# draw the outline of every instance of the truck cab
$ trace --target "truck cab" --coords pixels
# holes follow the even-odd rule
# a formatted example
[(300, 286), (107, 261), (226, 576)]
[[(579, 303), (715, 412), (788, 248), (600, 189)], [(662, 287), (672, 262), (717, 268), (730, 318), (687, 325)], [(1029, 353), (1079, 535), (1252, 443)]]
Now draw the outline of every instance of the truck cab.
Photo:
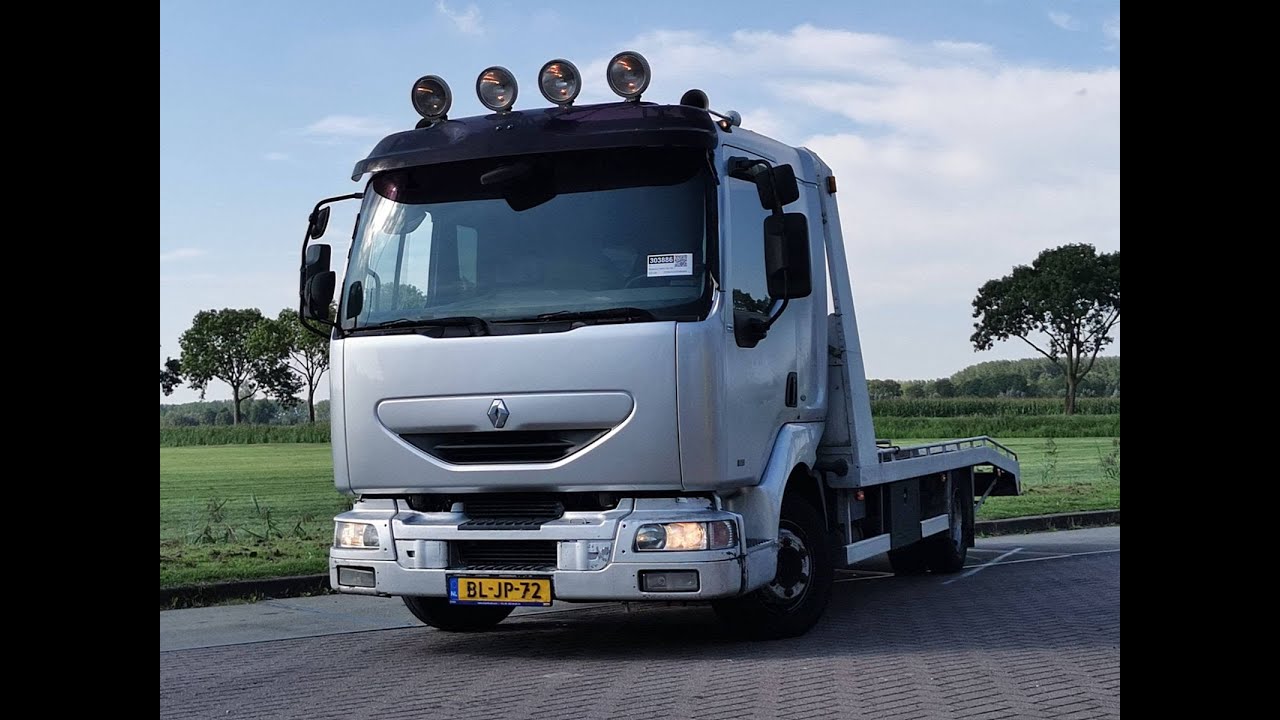
[(299, 309), (305, 323), (331, 340), (330, 398), (336, 488), (357, 500), (336, 518), (330, 585), (340, 592), (401, 596), (418, 619), (443, 630), (481, 630), (502, 621), (514, 607), (564, 601), (710, 601), (722, 619), (747, 636), (784, 637), (803, 633), (818, 620), (828, 600), (834, 568), (887, 550), (902, 572), (958, 570), (971, 543), (975, 495), (1018, 493), (1017, 458), (985, 437), (914, 448), (880, 447), (874, 437), (831, 170), (814, 154), (746, 130), (735, 113), (716, 114), (696, 89), (672, 106), (641, 101), (650, 67), (637, 52), (614, 57), (607, 77), (620, 102), (575, 107), (582, 79), (568, 61), (552, 60), (538, 74), (549, 108), (515, 110), (516, 78), (503, 68), (488, 68), (477, 78), (477, 93), (492, 115), (450, 119), (451, 91), (441, 78), (427, 75), (412, 86), (419, 126), (384, 138), (354, 169), (353, 180), (365, 179), (353, 241), (340, 284), (322, 237), (331, 197), (312, 211), (302, 252)]

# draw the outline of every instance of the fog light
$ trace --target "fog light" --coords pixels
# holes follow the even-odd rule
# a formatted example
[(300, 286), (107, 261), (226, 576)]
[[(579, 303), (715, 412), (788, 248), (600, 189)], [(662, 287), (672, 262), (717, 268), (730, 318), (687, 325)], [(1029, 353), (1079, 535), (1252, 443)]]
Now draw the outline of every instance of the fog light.
[(625, 51), (614, 56), (610, 61), (607, 67), (607, 80), (610, 87), (615, 93), (630, 101), (638, 101), (641, 95), (648, 87), (650, 80), (650, 72), (649, 65), (643, 56), (633, 51)]
[(561, 58), (547, 62), (542, 68), (539, 74), (539, 86), (544, 97), (552, 103), (564, 107), (571, 105), (581, 90), (581, 79), (577, 68), (570, 62)]
[(338, 566), (338, 585), (357, 587), (373, 588), (376, 584), (375, 579), (375, 571), (370, 568), (362, 568)]
[(681, 571), (643, 571), (639, 573), (641, 590), (647, 592), (696, 592), (699, 588), (699, 576), (697, 570), (683, 570)]
[(429, 75), (419, 79), (414, 83), (411, 93), (411, 99), (414, 109), (423, 117), (430, 120), (444, 120), (451, 105), (451, 93), (449, 87), (441, 77)]
[(336, 522), (334, 546), (341, 548), (378, 548), (380, 544), (378, 532), (374, 525), (362, 523)]
[(485, 69), (478, 77), (476, 83), (476, 92), (481, 103), (491, 110), (501, 113), (509, 111), (516, 100), (518, 93), (518, 87), (514, 75), (504, 67), (494, 66)]

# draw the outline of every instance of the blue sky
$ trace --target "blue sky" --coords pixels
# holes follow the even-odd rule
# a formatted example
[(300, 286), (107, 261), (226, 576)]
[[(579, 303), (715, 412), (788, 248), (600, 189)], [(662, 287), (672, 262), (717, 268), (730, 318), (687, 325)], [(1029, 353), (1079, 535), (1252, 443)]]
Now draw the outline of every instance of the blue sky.
[[(1028, 356), (1032, 351), (1012, 342), (986, 354), (972, 352), (969, 303), (979, 284), (1064, 242), (1089, 242), (1106, 251), (1119, 248), (1119, 2), (993, 0), (966, 2), (555, 2), (413, 2), (163, 3), (160, 14), (160, 357), (178, 354), (177, 338), (201, 308), (256, 307), (271, 315), (296, 302), (297, 247), (311, 205), (320, 197), (358, 191), (349, 170), (383, 134), (412, 127), (417, 118), (408, 101), (410, 83), (422, 74), (441, 74), (454, 89), (454, 118), (482, 112), (472, 90), (477, 73), (488, 65), (506, 65), (523, 83), (517, 108), (544, 105), (533, 80), (543, 61), (562, 56), (578, 64), (586, 80), (580, 102), (609, 100), (602, 67), (612, 53), (631, 48), (648, 56), (655, 78), (644, 99), (672, 103), (690, 86), (707, 90), (714, 109), (741, 111), (745, 126), (818, 151), (840, 178), (839, 199), (869, 375), (902, 378), (944, 376), (980, 360)], [(347, 207), (334, 213), (332, 238), (348, 234), (354, 211)], [(209, 398), (229, 397), (227, 388), (214, 383)], [(184, 387), (166, 402), (195, 399)]]

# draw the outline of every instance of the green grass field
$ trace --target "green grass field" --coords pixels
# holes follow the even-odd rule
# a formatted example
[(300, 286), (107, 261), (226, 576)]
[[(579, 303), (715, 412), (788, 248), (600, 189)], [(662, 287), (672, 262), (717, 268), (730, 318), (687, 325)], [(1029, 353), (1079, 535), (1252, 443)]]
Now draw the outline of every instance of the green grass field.
[(160, 449), (160, 583), (162, 587), (202, 581), (277, 576), (323, 572), (332, 535), (332, 517), (348, 507), (347, 499), (337, 493), (333, 486), (331, 450), (329, 444), (286, 444), (278, 445), (227, 445)]
[[(330, 446), (325, 443), (160, 447), (160, 587), (202, 582), (324, 572), (332, 533), (332, 516), (350, 506), (333, 487)], [(990, 498), (978, 516), (983, 519), (1120, 507), (1119, 472), (1109, 479), (1103, 469), (1103, 458), (1114, 450), (1112, 438), (1059, 438), (1051, 442), (1038, 438), (1014, 438), (1001, 441), (1017, 452), (1022, 463), (1024, 496), (1013, 498)]]

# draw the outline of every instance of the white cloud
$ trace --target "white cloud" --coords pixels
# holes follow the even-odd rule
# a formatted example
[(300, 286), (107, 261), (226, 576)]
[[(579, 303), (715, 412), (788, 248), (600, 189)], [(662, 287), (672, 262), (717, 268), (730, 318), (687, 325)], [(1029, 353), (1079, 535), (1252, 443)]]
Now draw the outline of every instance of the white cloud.
[(1082, 29), (1080, 23), (1069, 14), (1064, 12), (1050, 11), (1048, 15), (1049, 20), (1056, 26), (1064, 30), (1075, 31)]
[(473, 4), (469, 4), (463, 11), (455, 11), (450, 9), (443, 0), (438, 0), (436, 4), (437, 12), (452, 22), (460, 33), (471, 35), (478, 35), (483, 34), (483, 19), (479, 8)]
[(275, 162), (282, 161), (286, 161), (290, 159), (289, 155), (282, 152), (273, 151), (265, 154), (264, 159)]
[[(1107, 252), (1119, 247), (1119, 67), (1073, 70), (1010, 62), (987, 45), (959, 42), (914, 43), (888, 36), (803, 26), (785, 32), (738, 32), (728, 37), (669, 31), (646, 34), (625, 44), (647, 55), (655, 75), (646, 99), (671, 102), (691, 86), (706, 90), (714, 110), (740, 109), (746, 129), (762, 131), (786, 143), (810, 147), (832, 168), (839, 181), (839, 211), (864, 332), (863, 347), (873, 376), (924, 377), (945, 375), (978, 360), (1025, 355), (1016, 345), (975, 356), (968, 340), (972, 323), (970, 303), (980, 284), (1034, 258), (1041, 250), (1071, 242), (1088, 242)], [(586, 77), (603, 76), (606, 57), (583, 67)]]
[(1116, 16), (1103, 22), (1102, 30), (1104, 35), (1111, 43), (1112, 48), (1117, 47), (1120, 42), (1120, 16)]
[(343, 115), (339, 114), (324, 117), (303, 129), (301, 133), (325, 141), (331, 142), (344, 139), (379, 138), (388, 134), (394, 130), (390, 124), (378, 118), (363, 116)]
[(190, 259), (201, 257), (207, 254), (205, 250), (198, 248), (185, 247), (175, 249), (171, 251), (160, 253), (160, 262), (166, 262)]

